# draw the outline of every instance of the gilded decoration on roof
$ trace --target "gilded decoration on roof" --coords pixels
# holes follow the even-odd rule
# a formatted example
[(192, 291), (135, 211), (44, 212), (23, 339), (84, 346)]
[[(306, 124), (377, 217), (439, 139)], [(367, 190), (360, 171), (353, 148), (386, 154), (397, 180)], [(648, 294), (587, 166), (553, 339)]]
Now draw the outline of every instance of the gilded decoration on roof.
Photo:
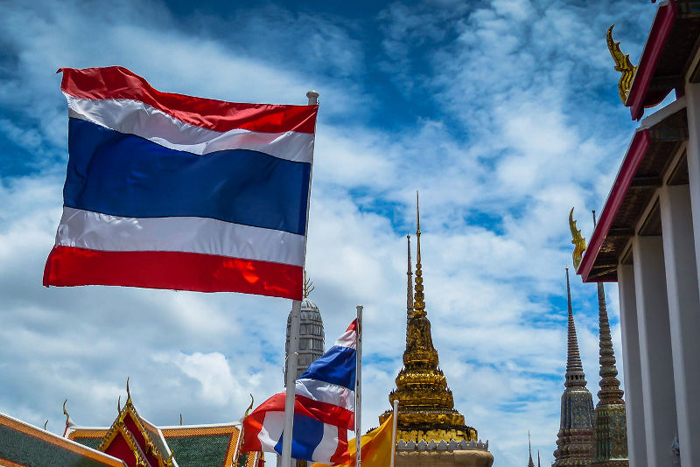
[(614, 42), (612, 35), (614, 24), (608, 29), (606, 37), (608, 48), (611, 55), (615, 63), (615, 70), (622, 74), (619, 81), (618, 86), (619, 94), (623, 104), (626, 104), (627, 99), (631, 86), (634, 77), (637, 69), (631, 62), (628, 54), (623, 54), (619, 46), (620, 42)]
[[(127, 445), (134, 456), (136, 464), (143, 467), (173, 467), (172, 454), (164, 458), (158, 447), (154, 442), (150, 434), (143, 425), (134, 405), (131, 398), (129, 387), (129, 379), (127, 379), (127, 400), (123, 408), (119, 407), (119, 401), (118, 403), (119, 413), (116, 419), (101, 442), (97, 449), (98, 450), (109, 454), (109, 448), (117, 437), (121, 437)], [(134, 434), (139, 434), (143, 441), (141, 447)], [(158, 465), (153, 465), (149, 460), (155, 459)]]
[(574, 220), (573, 217), (574, 208), (572, 207), (569, 217), (569, 224), (572, 237), (572, 243), (575, 247), (572, 255), (574, 268), (577, 271), (579, 267), (582, 259), (583, 252), (586, 250), (586, 240), (582, 237), (581, 232), (577, 227), (577, 221)]
[[(407, 318), (406, 347), (403, 357), (404, 366), (400, 371), (396, 379), (396, 389), (389, 394), (390, 405), (395, 400), (399, 400), (399, 408), (397, 441), (424, 441), (476, 440), (477, 434), (475, 429), (465, 425), (465, 417), (454, 409), (453, 395), (447, 384), (445, 376), (439, 366), (438, 354), (433, 345), (431, 333), (431, 324), (427, 317), (424, 295), (421, 258), (419, 208), (417, 204), (417, 226), (416, 237), (417, 259), (413, 300), (410, 299), (411, 289), (407, 289)], [(380, 416), (380, 423), (384, 422), (393, 412), (389, 410)], [(408, 278), (412, 275), (409, 259)]]

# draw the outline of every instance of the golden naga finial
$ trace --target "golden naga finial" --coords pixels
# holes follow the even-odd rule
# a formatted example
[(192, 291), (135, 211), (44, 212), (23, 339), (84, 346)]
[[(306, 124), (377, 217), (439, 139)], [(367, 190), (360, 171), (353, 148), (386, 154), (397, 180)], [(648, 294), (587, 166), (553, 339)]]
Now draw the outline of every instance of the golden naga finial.
[(117, 403), (118, 414), (121, 414), (121, 395), (119, 395), (118, 398), (118, 405)]
[(70, 421), (70, 415), (68, 415), (68, 411), (66, 409), (66, 404), (68, 401), (68, 399), (67, 399), (63, 401), (63, 415), (67, 416), (66, 417), (66, 426)]
[(254, 404), (254, 399), (252, 395), (253, 394), (249, 394), (251, 398), (251, 402), (244, 414), (244, 418), (248, 416)]
[(304, 283), (303, 298), (307, 298), (314, 289), (313, 282), (309, 279), (307, 278), (307, 274), (305, 269), (304, 271)]
[(127, 397), (127, 404), (131, 401), (131, 397), (129, 385), (129, 377), (127, 377), (126, 387)]
[(637, 67), (632, 64), (628, 55), (623, 54), (619, 46), (620, 42), (614, 42), (612, 35), (614, 24), (607, 30), (607, 42), (608, 48), (612, 57), (615, 62), (615, 70), (622, 73), (622, 75), (618, 84), (618, 88), (621, 100), (625, 105), (632, 82), (635, 75)]
[(47, 419), (44, 424), (43, 428), (46, 432), (47, 428), (47, 425), (49, 420)]
[(575, 247), (572, 255), (574, 268), (577, 270), (581, 262), (583, 253), (586, 249), (586, 243), (585, 238), (582, 237), (581, 232), (577, 227), (576, 222), (573, 218), (573, 214), (574, 208), (572, 208), (570, 212), (569, 219), (569, 224), (571, 232), (572, 238), (572, 243)]

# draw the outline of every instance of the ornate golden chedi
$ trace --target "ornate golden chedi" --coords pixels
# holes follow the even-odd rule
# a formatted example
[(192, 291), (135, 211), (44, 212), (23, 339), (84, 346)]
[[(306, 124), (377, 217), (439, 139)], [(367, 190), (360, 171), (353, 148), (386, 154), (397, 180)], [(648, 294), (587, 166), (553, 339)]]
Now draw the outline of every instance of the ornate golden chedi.
[[(452, 393), (448, 387), (445, 376), (439, 366), (438, 354), (432, 343), (431, 326), (425, 308), (420, 245), (420, 222), (418, 217), (417, 226), (417, 259), (413, 303), (410, 299), (411, 284), (410, 237), (409, 241), (409, 254), (408, 283), (406, 348), (403, 357), (403, 366), (396, 379), (396, 389), (389, 394), (390, 405), (395, 400), (399, 400), (399, 407), (397, 440), (418, 442), (423, 439), (427, 442), (444, 440), (469, 441), (477, 439), (477, 433), (475, 429), (466, 425), (464, 416), (454, 409), (454, 402)], [(393, 412), (388, 411), (380, 416), (380, 423), (384, 422)]]

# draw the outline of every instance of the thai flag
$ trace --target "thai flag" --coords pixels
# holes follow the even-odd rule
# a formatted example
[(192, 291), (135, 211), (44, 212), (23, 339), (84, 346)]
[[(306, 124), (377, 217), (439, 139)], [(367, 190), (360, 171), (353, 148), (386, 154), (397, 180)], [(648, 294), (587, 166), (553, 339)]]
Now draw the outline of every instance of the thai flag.
[[(292, 447), (292, 458), (327, 463), (338, 463), (347, 452), (347, 431), (354, 428), (357, 325), (355, 320), (329, 351), (312, 363), (296, 382), (295, 408)], [(281, 453), (283, 440), (285, 393), (279, 393), (266, 401), (253, 411), (243, 422), (244, 432), (244, 440), (242, 451), (265, 451)]]
[(63, 69), (62, 89), (69, 106), (69, 157), (62, 216), (53, 249), (47, 261), (43, 285), (66, 286), (97, 284), (204, 291), (231, 291), (301, 299), (306, 228), (317, 107), (232, 103), (156, 91), (142, 78), (121, 67), (78, 69)]

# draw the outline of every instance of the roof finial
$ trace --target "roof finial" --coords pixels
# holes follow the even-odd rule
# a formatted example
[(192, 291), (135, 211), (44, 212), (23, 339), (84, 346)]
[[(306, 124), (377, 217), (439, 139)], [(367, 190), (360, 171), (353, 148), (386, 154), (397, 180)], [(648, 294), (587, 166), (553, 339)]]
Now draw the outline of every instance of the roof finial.
[(46, 432), (47, 428), (47, 425), (49, 420), (47, 419), (44, 424), (43, 428)]
[(307, 278), (307, 274), (305, 269), (304, 271), (304, 283), (303, 298), (307, 298), (314, 289), (313, 282), (309, 279)]
[(586, 243), (585, 239), (581, 235), (581, 231), (577, 227), (576, 222), (573, 218), (574, 207), (572, 207), (569, 217), (569, 223), (570, 229), (572, 236), (572, 243), (575, 247), (572, 256), (574, 269), (577, 270), (581, 262), (583, 253), (586, 249)]
[(529, 456), (528, 467), (534, 467), (534, 463), (532, 457), (531, 442), (530, 431), (528, 431), (528, 442)]
[(540, 467), (541, 467), (540, 454), (539, 449), (537, 452), (538, 462), (537, 466)]
[(569, 268), (566, 267), (567, 294), (568, 308), (568, 340), (567, 363), (565, 387), (571, 387), (578, 386), (585, 387), (586, 383), (585, 377), (580, 356), (572, 308), (572, 304), (569, 277)]
[(119, 395), (118, 398), (118, 405), (117, 403), (118, 414), (121, 414), (121, 395)]
[(180, 426), (184, 425), (183, 424), (183, 417), (181, 412), (179, 415), (180, 422)]
[(129, 384), (129, 377), (127, 377), (126, 387), (127, 397), (127, 403), (128, 405), (131, 401), (131, 398)]
[(417, 246), (417, 259), (415, 281), (414, 307), (413, 316), (425, 316), (426, 314), (425, 310), (424, 295), (423, 293), (424, 289), (422, 275), (420, 240), (421, 233), (420, 228), (419, 199), (419, 194), (417, 189), (416, 194), (417, 222), (416, 238)]
[(411, 257), (410, 240), (410, 233), (407, 236), (407, 259), (408, 257), (407, 266), (407, 315), (409, 319), (413, 312), (413, 307), (412, 286), (413, 278)]
[(66, 424), (69, 422), (70, 418), (69, 414), (66, 409), (67, 399), (65, 399), (63, 405), (63, 412), (66, 417)]
[(619, 94), (623, 104), (626, 104), (627, 99), (631, 86), (634, 77), (637, 69), (631, 62), (628, 55), (623, 54), (619, 46), (620, 42), (614, 42), (612, 35), (612, 31), (615, 25), (614, 24), (608, 29), (606, 37), (609, 51), (615, 63), (615, 70), (622, 73), (618, 85)]
[(251, 398), (251, 402), (244, 414), (244, 418), (248, 416), (254, 404), (254, 399), (252, 394), (249, 394)]

